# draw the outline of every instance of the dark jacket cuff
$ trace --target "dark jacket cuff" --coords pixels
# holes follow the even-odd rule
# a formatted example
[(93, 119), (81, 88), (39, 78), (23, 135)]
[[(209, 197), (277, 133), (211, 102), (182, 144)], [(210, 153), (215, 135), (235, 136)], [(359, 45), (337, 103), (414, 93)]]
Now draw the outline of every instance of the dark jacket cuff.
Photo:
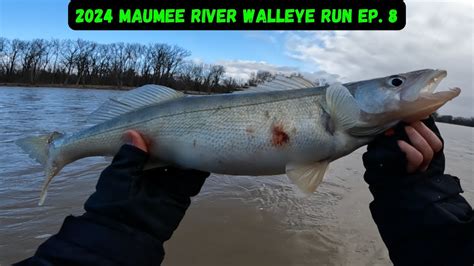
[(89, 198), (85, 204), (86, 215), (91, 214), (108, 218), (117, 221), (153, 236), (163, 242), (169, 239), (183, 217), (190, 204), (190, 197), (195, 196), (200, 190), (209, 173), (195, 170), (187, 170), (171, 167), (164, 167), (143, 171), (142, 169), (148, 159), (148, 155), (139, 149), (129, 145), (125, 145), (120, 150), (109, 167), (105, 169), (101, 175), (94, 194)]
[(135, 230), (117, 222), (103, 217), (88, 217), (85, 215), (78, 217), (68, 216), (65, 220), (59, 232), (40, 246), (34, 256), (24, 265), (72, 265), (70, 264), (80, 265), (159, 265), (163, 258), (164, 254), (163, 248), (161, 243), (145, 233), (138, 232)]

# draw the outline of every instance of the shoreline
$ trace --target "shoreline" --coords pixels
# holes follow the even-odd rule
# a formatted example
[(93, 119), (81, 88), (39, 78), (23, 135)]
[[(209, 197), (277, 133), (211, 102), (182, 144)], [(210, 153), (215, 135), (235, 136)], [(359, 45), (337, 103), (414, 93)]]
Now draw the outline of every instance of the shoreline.
[(64, 88), (83, 89), (87, 89), (108, 90), (114, 90), (125, 91), (130, 90), (136, 88), (136, 87), (123, 86), (120, 88), (116, 86), (110, 85), (96, 85), (88, 84), (84, 85), (66, 84), (40, 84), (18, 83), (10, 83), (0, 82), (0, 87), (14, 87), (41, 88)]
[[(24, 88), (63, 88), (82, 89), (89, 90), (87, 89), (103, 90), (124, 91), (128, 91), (137, 88), (137, 87), (124, 86), (120, 88), (116, 86), (108, 85), (89, 85), (91, 84), (86, 85), (64, 84), (40, 84), (18, 83), (10, 83), (0, 82), (0, 87)], [(468, 127), (472, 127), (474, 126), (463, 124), (464, 123), (459, 123), (444, 121), (442, 120), (445, 115), (441, 115), (434, 120), (438, 123), (442, 123), (455, 125)], [(202, 92), (196, 91), (180, 91), (186, 94), (195, 95), (208, 95), (213, 93)]]
[[(21, 88), (44, 88), (73, 89), (81, 89), (88, 90), (92, 89), (97, 90), (101, 90), (124, 91), (129, 91), (139, 87), (140, 86), (132, 87), (128, 86), (124, 86), (120, 88), (116, 86), (108, 85), (86, 85), (64, 84), (39, 84), (17, 83), (4, 83), (0, 82), (0, 87)], [(191, 95), (212, 95), (213, 93), (204, 92), (198, 91), (187, 90), (183, 91), (179, 90), (178, 91)]]

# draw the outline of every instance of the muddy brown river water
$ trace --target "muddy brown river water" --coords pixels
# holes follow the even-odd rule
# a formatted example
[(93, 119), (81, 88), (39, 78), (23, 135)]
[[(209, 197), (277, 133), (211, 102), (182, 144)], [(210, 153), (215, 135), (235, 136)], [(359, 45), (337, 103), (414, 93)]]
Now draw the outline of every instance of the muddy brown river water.
[[(391, 265), (387, 251), (370, 216), (368, 205), (372, 198), (362, 178), (364, 172), (361, 159), (365, 146), (350, 155), (332, 163), (323, 183), (314, 194), (308, 197), (302, 196), (288, 180), (286, 176), (258, 177), (212, 175), (207, 181), (201, 193), (193, 199), (193, 203), (177, 231), (165, 245), (166, 257), (162, 265)], [(7, 265), (32, 255), (39, 244), (58, 231), (65, 215), (82, 213), (82, 204), (93, 191), (99, 173), (109, 162), (104, 158), (87, 158), (67, 166), (51, 185), (45, 206), (37, 207), (39, 192), (44, 179), (42, 168), (32, 160), (12, 142), (19, 137), (47, 133), (53, 130), (71, 132), (84, 126), (85, 117), (109, 97), (121, 93), (116, 91), (49, 88), (18, 88), (0, 87), (0, 265)], [(438, 124), (446, 142), (447, 172), (460, 177), (467, 200), (474, 204), (474, 128)]]

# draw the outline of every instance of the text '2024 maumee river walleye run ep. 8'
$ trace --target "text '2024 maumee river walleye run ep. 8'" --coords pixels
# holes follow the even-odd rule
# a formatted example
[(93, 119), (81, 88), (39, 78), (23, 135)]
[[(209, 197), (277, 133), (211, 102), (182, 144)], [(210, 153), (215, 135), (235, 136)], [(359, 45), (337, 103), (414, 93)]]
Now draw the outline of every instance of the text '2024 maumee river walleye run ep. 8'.
[(208, 0), (192, 1), (141, 1), (137, 2), (123, 1), (78, 1), (72, 0), (69, 5), (69, 26), (75, 30), (261, 30), (289, 30), (293, 29), (320, 30), (400, 30), (405, 26), (406, 8), (403, 1), (373, 1), (369, 0), (353, 1), (312, 1), (308, 0), (294, 1), (251, 1), (247, 0), (222, 2)]

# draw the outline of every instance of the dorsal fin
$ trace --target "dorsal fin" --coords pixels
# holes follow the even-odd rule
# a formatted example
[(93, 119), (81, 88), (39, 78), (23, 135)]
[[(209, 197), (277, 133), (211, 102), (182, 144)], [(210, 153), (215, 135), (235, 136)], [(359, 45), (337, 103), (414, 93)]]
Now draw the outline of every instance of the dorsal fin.
[(177, 98), (184, 97), (184, 94), (167, 87), (158, 85), (153, 85), (149, 84), (124, 93), (116, 97), (111, 98), (102, 105), (95, 111), (88, 116), (87, 122), (93, 124), (97, 124), (118, 116), (147, 106)]
[(236, 93), (254, 93), (258, 92), (279, 91), (290, 90), (308, 88), (317, 87), (317, 85), (310, 81), (302, 77), (298, 76), (294, 76), (286, 77), (282, 75), (278, 75), (272, 80), (244, 90), (233, 92)]

